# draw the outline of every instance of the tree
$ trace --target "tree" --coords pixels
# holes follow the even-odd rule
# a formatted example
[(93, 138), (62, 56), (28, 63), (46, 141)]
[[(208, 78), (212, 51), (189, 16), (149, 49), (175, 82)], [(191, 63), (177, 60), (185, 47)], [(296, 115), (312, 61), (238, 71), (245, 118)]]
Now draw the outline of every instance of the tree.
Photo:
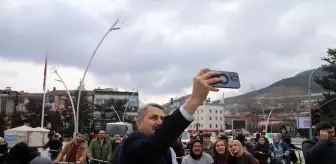
[(57, 131), (55, 132), (60, 132), (61, 130), (61, 128), (63, 124), (61, 116), (61, 112), (59, 110), (55, 111), (50, 110), (51, 106), (48, 111), (47, 113), (46, 111), (47, 116), (45, 118), (46, 122), (50, 122), (51, 128), (51, 129)]
[(8, 129), (6, 128), (10, 126), (11, 115), (6, 113), (5, 111), (1, 111), (0, 114), (0, 137), (4, 137), (4, 130)]
[(10, 125), (12, 128), (23, 125), (24, 123), (24, 122), (21, 116), (23, 113), (19, 111), (16, 110), (16, 107), (20, 104), (21, 100), (20, 101), (18, 94), (19, 94), (17, 91), (14, 99), (13, 102), (13, 113), (11, 115)]
[(69, 98), (65, 102), (64, 107), (65, 105), (65, 110), (60, 111), (61, 120), (60, 129), (60, 133), (62, 133), (65, 137), (69, 136), (72, 137), (74, 130), (73, 113), (71, 108), (68, 107), (71, 107)]
[[(78, 127), (79, 131), (84, 131), (90, 128), (91, 125), (89, 120), (92, 119), (92, 111), (90, 105), (90, 103), (88, 99), (87, 91), (85, 91), (84, 85), (81, 94), (79, 108), (79, 116)], [(75, 97), (74, 100), (74, 104), (77, 104), (77, 99), (80, 87), (80, 86), (73, 92), (72, 97), (76, 96)], [(77, 112), (77, 109), (74, 110)]]
[(27, 118), (27, 122), (31, 124), (29, 125), (32, 127), (39, 127), (41, 124), (42, 106), (42, 100), (40, 99), (29, 99), (29, 101), (27, 105), (26, 104), (27, 113), (24, 114), (24, 117)]
[(315, 77), (314, 81), (322, 87), (325, 91), (324, 95), (323, 93), (324, 99), (320, 101), (318, 106), (321, 106), (316, 110), (320, 110), (321, 117), (321, 121), (330, 121), (334, 123), (336, 123), (336, 109), (335, 111), (336, 105), (336, 101), (333, 100), (336, 96), (336, 64), (336, 49), (328, 49), (327, 52), (327, 57), (324, 57), (320, 58), (328, 64), (322, 65), (322, 70), (326, 72), (328, 74), (323, 76), (317, 77), (315, 75)]

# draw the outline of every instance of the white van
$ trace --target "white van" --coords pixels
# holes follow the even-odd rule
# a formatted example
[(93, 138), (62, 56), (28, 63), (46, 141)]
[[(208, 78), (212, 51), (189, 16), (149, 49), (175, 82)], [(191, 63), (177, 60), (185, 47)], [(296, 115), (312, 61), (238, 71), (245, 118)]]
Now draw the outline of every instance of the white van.
[(122, 139), (128, 134), (129, 134), (133, 131), (133, 127), (131, 123), (123, 122), (117, 122), (113, 123), (107, 123), (106, 126), (106, 131), (109, 135), (109, 138), (112, 139), (113, 139), (113, 135), (115, 134), (119, 134)]
[(190, 135), (188, 131), (187, 130), (183, 130), (185, 131), (181, 134), (181, 139), (184, 147), (185, 145), (185, 148), (190, 141)]

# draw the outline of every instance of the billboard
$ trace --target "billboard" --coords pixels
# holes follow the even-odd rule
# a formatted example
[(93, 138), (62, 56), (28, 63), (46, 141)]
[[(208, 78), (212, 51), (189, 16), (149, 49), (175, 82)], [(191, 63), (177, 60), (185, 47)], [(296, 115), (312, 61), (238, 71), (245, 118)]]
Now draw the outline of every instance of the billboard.
[(128, 111), (135, 111), (136, 113), (136, 110), (139, 106), (139, 96), (135, 95), (134, 95), (130, 97), (128, 101), (129, 101), (127, 107)]
[(311, 124), (310, 117), (308, 117), (298, 116), (297, 119), (297, 129), (309, 129), (311, 125), (309, 124)]

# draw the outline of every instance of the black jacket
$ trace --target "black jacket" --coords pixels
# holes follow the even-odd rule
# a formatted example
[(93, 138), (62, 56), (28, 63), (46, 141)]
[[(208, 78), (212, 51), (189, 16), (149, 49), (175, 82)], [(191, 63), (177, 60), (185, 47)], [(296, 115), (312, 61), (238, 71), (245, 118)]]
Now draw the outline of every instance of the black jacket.
[(304, 141), (302, 144), (302, 149), (306, 164), (332, 164), (336, 163), (336, 145), (335, 143), (331, 141), (327, 141), (323, 140), (320, 141), (315, 138), (316, 139), (308, 140)]
[(172, 146), (177, 139), (189, 125), (191, 122), (185, 119), (178, 108), (172, 115), (166, 117), (161, 126), (150, 136), (146, 136), (137, 131), (131, 133), (125, 141), (120, 145), (119, 160), (119, 164), (134, 164), (138, 163), (145, 164), (172, 164), (172, 160), (170, 147)]
[[(269, 145), (265, 143), (265, 145), (260, 145), (262, 144), (258, 143), (253, 147), (252, 153), (255, 158), (259, 161), (259, 164), (266, 164), (268, 163), (267, 160), (269, 156), (268, 149), (269, 151)], [(261, 152), (263, 153), (260, 153)]]
[[(173, 149), (176, 155), (176, 157), (183, 157), (185, 155), (183, 145), (181, 139), (178, 139), (172, 146)], [(179, 163), (181, 163), (182, 162), (182, 158), (178, 158), (177, 161)]]

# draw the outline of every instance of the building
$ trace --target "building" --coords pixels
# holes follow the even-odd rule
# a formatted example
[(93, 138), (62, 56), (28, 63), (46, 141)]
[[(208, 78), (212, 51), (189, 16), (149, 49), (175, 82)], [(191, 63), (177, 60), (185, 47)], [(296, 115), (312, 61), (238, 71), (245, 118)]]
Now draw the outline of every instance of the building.
[(190, 94), (189, 95), (181, 96), (183, 97), (175, 98), (176, 99), (172, 98), (171, 97), (170, 102), (167, 103), (162, 105), (165, 109), (165, 113), (168, 115), (172, 114), (178, 107), (183, 105), (188, 98), (189, 98)]
[(194, 115), (194, 120), (190, 125), (188, 128), (188, 132), (191, 133), (195, 134), (199, 132), (207, 133), (211, 133), (213, 137), (214, 136), (220, 133), (224, 132), (225, 128), (224, 119), (224, 112), (225, 110), (223, 105), (215, 104), (211, 104), (210, 101), (205, 101), (203, 105), (199, 107)]

